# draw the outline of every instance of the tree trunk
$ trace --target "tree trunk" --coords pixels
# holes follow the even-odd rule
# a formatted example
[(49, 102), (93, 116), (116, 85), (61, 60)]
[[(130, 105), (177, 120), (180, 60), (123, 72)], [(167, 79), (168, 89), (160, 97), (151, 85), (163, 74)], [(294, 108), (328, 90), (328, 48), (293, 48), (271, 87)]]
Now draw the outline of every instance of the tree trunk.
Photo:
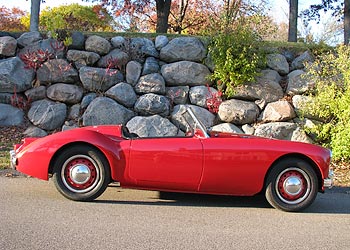
[(344, 44), (349, 44), (350, 36), (350, 0), (344, 0)]
[(288, 42), (297, 42), (297, 27), (298, 9), (298, 0), (289, 0), (289, 21), (288, 38)]
[(170, 12), (171, 2), (171, 0), (156, 0), (157, 19), (156, 29), (156, 33), (167, 33), (168, 27), (168, 20)]
[(30, 22), (30, 31), (39, 31), (39, 20), (40, 6), (41, 0), (31, 0), (31, 5)]

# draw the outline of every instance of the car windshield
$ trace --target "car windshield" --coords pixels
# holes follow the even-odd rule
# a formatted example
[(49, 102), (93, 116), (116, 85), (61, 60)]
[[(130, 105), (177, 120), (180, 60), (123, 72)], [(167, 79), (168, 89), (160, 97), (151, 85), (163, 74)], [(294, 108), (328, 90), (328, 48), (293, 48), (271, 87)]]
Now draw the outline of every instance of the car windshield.
[(187, 106), (183, 113), (182, 114), (183, 119), (186, 123), (187, 128), (187, 132), (189, 132), (193, 135), (196, 131), (200, 130), (202, 132), (203, 136), (207, 138), (209, 137), (206, 126), (199, 120), (191, 108)]

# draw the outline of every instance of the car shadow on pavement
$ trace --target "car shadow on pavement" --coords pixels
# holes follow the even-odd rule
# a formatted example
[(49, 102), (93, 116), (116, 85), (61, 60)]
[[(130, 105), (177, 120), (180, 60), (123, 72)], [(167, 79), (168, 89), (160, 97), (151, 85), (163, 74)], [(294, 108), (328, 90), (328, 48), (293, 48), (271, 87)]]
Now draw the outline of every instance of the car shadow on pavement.
[[(147, 205), (164, 206), (182, 206), (205, 207), (231, 207), (254, 208), (269, 208), (273, 209), (262, 194), (249, 197), (243, 196), (230, 196), (210, 195), (198, 194), (182, 193), (160, 192), (159, 193), (158, 197), (151, 197), (140, 200), (116, 200), (98, 199), (92, 202), (111, 204)], [(350, 214), (350, 187), (334, 187), (333, 189), (327, 190), (324, 194), (320, 193), (317, 196), (313, 204), (308, 208), (302, 211), (304, 213), (317, 213), (340, 214)], [(120, 193), (124, 190), (118, 188)]]

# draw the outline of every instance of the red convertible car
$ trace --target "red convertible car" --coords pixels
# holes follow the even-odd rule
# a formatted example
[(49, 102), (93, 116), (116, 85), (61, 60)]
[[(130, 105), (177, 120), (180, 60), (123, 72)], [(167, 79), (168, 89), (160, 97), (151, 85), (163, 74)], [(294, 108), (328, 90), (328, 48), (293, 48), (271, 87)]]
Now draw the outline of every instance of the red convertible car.
[(187, 124), (187, 132), (183, 136), (171, 137), (141, 138), (131, 134), (121, 125), (108, 125), (85, 127), (57, 133), (41, 138), (26, 138), (10, 152), (12, 165), (17, 170), (28, 175), (45, 180), (52, 176), (55, 185), (59, 192), (68, 199), (79, 201), (90, 201), (100, 196), (111, 182), (119, 182), (121, 187), (163, 191), (242, 196), (251, 196), (263, 192), (271, 206), (286, 211), (300, 211), (312, 204), (317, 194), (332, 186), (332, 173), (329, 168), (331, 157), (331, 151), (316, 145), (236, 134), (208, 131), (203, 125), (190, 107), (186, 107), (181, 115)]

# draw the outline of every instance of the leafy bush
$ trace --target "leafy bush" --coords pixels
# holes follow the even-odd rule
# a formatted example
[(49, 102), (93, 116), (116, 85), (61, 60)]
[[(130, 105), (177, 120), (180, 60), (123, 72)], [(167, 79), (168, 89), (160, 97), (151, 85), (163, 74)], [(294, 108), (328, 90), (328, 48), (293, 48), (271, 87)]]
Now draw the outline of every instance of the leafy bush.
[(333, 152), (333, 158), (336, 160), (350, 160), (350, 84), (350, 48), (347, 46), (340, 46), (333, 51), (320, 55), (314, 64), (308, 66), (308, 76), (315, 84), (315, 91), (312, 95), (314, 101), (310, 102), (305, 109), (305, 112), (310, 113), (320, 118), (323, 122), (308, 130), (317, 136), (317, 140), (324, 145), (331, 148)]
[(212, 80), (216, 80), (217, 86), (227, 97), (231, 97), (234, 93), (235, 87), (254, 80), (257, 74), (259, 66), (265, 63), (265, 57), (263, 51), (259, 49), (259, 44), (260, 38), (256, 33), (247, 27), (243, 26), (239, 26), (228, 32), (223, 31), (218, 34), (213, 35), (209, 43), (208, 48), (211, 57), (215, 66), (214, 71), (211, 77)]

